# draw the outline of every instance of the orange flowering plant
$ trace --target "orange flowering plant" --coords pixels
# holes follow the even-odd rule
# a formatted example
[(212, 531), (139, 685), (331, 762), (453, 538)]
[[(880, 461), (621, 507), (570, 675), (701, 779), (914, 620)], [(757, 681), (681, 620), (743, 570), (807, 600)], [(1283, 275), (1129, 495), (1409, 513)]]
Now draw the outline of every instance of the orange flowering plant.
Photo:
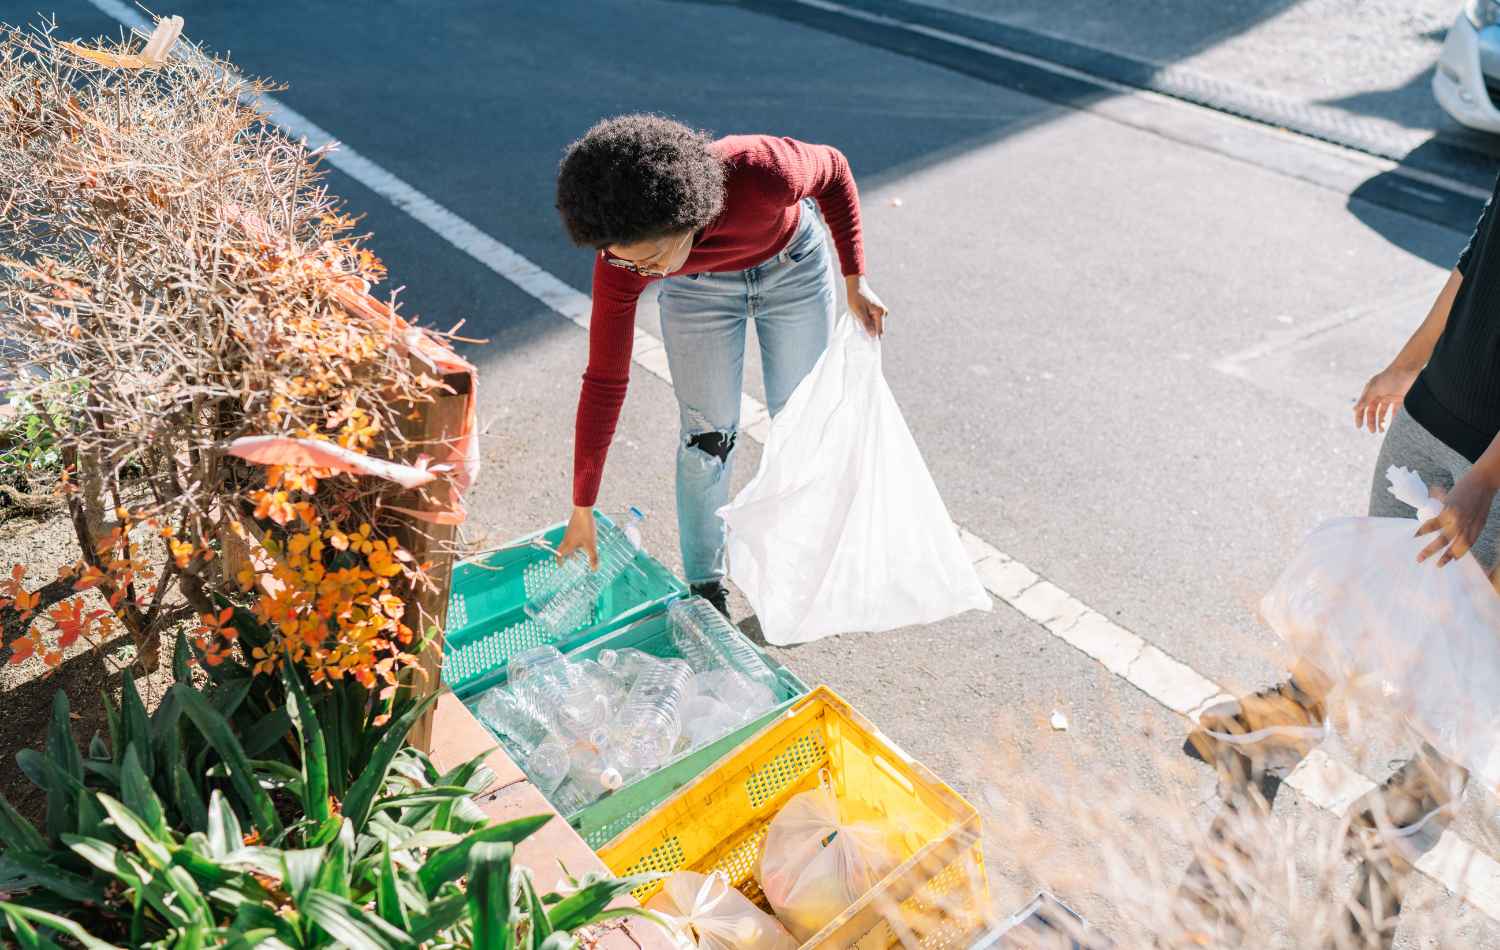
[[(423, 569), (394, 537), (378, 537), (367, 521), (348, 531), (323, 517), (313, 500), (329, 473), (316, 469), (273, 466), (267, 472), (267, 486), (250, 493), (255, 506), (253, 517), (274, 527), (259, 538), (260, 554), (237, 570), (236, 584), (248, 597), (248, 608), (240, 612), (231, 607), (203, 614), (195, 643), (206, 664), (217, 667), (237, 646), (254, 674), (270, 674), (289, 661), (306, 670), (315, 685), (349, 678), (387, 699), (397, 685), (397, 673), (414, 662), (414, 632), (405, 620), (409, 607), (395, 585), (404, 582), (408, 588), (423, 583)], [(250, 626), (252, 641), (241, 644), (241, 628)], [(232, 531), (250, 533), (243, 522), (232, 523)]]

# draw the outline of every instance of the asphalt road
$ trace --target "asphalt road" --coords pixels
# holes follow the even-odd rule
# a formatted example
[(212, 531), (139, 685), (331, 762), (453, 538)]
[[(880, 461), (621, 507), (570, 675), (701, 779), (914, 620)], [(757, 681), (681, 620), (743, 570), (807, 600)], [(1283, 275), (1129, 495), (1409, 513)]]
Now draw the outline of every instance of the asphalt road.
[(1384, 125), (1389, 132), (1416, 130), (1475, 140), (1442, 112), (1430, 94), (1432, 71), (1447, 30), (1463, 6), (1454, 0), (1223, 0), (1211, 4), (1187, 0), (1147, 0), (1110, 4), (1072, 0), (922, 0), (932, 4), (1123, 53), (1162, 65), (1176, 65), (1300, 101), (1327, 105)]
[[(1383, 167), (1186, 106), (1106, 94), (1072, 109), (836, 35), (725, 4), (663, 1), (427, 4), (401, 0), (359, 10), (327, 0), (233, 5), (195, 0), (175, 4), (190, 37), (289, 87), (280, 98), (366, 156), (585, 294), (591, 255), (568, 246), (552, 207), (552, 180), (562, 148), (600, 117), (630, 110), (657, 110), (716, 132), (767, 131), (836, 144), (848, 154), (862, 188), (871, 282), (895, 313), (884, 352), (888, 379), (957, 522), (1213, 681), (1253, 689), (1277, 678), (1276, 644), (1252, 609), (1303, 533), (1324, 517), (1364, 511), (1378, 441), (1348, 424), (1353, 396), (1420, 320), (1467, 234), (1355, 195)], [(1177, 754), (1185, 721), (1005, 605), (992, 612), (878, 636), (848, 636), (778, 653), (806, 682), (827, 682), (990, 813), (989, 860), (997, 906), (1014, 909), (1045, 885), (1116, 935), (1132, 932), (1115, 894), (1040, 868), (1017, 848), (997, 771), (1055, 776), (1066, 802), (1124, 786), (1211, 813), (1212, 775)], [(567, 514), (572, 420), (586, 335), (356, 182), (335, 171), (329, 185), (364, 217), (409, 313), (444, 329), (462, 318), (481, 369), (484, 471), (473, 497), (473, 540), (504, 540)], [(648, 509), (647, 545), (676, 567), (672, 485), (677, 413), (669, 386), (638, 371), (612, 453), (601, 507)], [(1466, 928), (1465, 946), (1500, 945), (1497, 925), (1425, 884), (1426, 913)], [(1035, 802), (1031, 817), (1076, 867), (1090, 862), (1088, 835), (1070, 831), (1068, 807)], [(60, 32), (88, 36), (118, 28), (84, 0), (57, 0)], [(743, 442), (736, 479), (752, 473), (760, 449)], [(1474, 798), (1464, 820), (1478, 831), (1491, 803)], [(1066, 733), (1046, 724), (1054, 709), (1070, 717)], [(1186, 856), (1164, 842), (1166, 863), (1185, 867)], [(1211, 50), (1223, 31), (1211, 25), (1199, 46)], [(10, 2), (0, 17), (13, 22), (29, 14)], [(1291, 791), (1277, 808), (1303, 808)]]

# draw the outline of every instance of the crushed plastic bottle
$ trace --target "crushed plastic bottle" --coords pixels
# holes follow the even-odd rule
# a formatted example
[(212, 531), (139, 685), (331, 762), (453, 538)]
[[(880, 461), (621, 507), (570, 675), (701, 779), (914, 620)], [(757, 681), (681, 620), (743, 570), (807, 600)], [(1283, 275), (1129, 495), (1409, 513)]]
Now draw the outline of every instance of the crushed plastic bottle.
[(641, 674), (629, 694), (609, 740), (609, 759), (623, 776), (633, 776), (655, 770), (670, 758), (682, 731), (681, 706), (691, 694), (692, 670), (683, 660), (674, 659), (663, 662)]
[(591, 571), (586, 552), (578, 551), (568, 557), (551, 572), (525, 606), (525, 611), (552, 639), (557, 639), (587, 624), (602, 592), (633, 563), (638, 552), (642, 549), (641, 528), (645, 516), (639, 509), (632, 507), (624, 524), (617, 527), (599, 523), (596, 532), (599, 566)]
[(689, 740), (689, 747), (694, 749), (703, 747), (731, 732), (744, 721), (742, 714), (709, 695), (700, 693), (683, 704), (681, 715), (684, 737)]
[(721, 669), (731, 669), (774, 692), (778, 685), (775, 673), (747, 640), (706, 599), (694, 597), (674, 602), (669, 608), (669, 623), (674, 644), (695, 671), (700, 673)]
[(734, 670), (713, 670), (695, 675), (694, 682), (695, 692), (699, 695), (713, 699), (738, 716), (740, 722), (748, 722), (774, 706), (776, 694), (771, 690)]
[(544, 794), (549, 794), (559, 786), (569, 772), (571, 759), (567, 746), (553, 733), (543, 718), (503, 687), (497, 687), (486, 692), (475, 706), (482, 720), (509, 742), (518, 755), (522, 769)]
[(512, 658), (509, 669), (511, 687), (517, 697), (541, 715), (555, 731), (565, 737), (600, 744), (607, 738), (610, 710), (607, 698), (597, 692), (580, 671), (549, 644), (526, 651)]

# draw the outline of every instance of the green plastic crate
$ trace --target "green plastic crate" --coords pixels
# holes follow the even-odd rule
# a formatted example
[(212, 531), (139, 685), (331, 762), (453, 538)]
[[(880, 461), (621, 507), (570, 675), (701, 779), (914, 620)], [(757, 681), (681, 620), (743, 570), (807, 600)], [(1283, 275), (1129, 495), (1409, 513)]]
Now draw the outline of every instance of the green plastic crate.
[[(627, 568), (601, 595), (587, 624), (559, 639), (551, 637), (525, 613), (524, 606), (539, 584), (554, 553), (533, 543), (540, 539), (553, 549), (561, 540), (567, 525), (562, 524), (519, 539), (494, 554), (454, 566), (444, 644), (443, 681), (459, 698), (467, 698), (503, 681), (510, 657), (531, 648), (553, 642), (562, 652), (632, 622), (687, 594), (687, 587), (665, 567), (643, 551), (637, 554), (632, 568)], [(601, 525), (613, 524), (605, 515), (594, 512)]]
[[(593, 849), (597, 849), (620, 833), (786, 711), (793, 702), (808, 693), (808, 687), (795, 675), (747, 640), (778, 677), (777, 704), (761, 716), (710, 744), (679, 756), (654, 773), (642, 777), (594, 803), (565, 817)], [(601, 650), (633, 648), (661, 658), (679, 657), (670, 636), (666, 611), (662, 609), (649, 616), (566, 651), (569, 658), (574, 660), (595, 659)]]

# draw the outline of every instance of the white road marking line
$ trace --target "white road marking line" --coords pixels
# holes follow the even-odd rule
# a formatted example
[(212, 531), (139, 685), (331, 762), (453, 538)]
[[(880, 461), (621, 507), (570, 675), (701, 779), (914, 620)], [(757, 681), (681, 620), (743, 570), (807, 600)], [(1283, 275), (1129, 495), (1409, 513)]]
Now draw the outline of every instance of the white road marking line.
[[(959, 527), (963, 541), (983, 582), (991, 592), (1156, 701), (1183, 715), (1193, 714), (1223, 693), (1220, 687), (1127, 629), (1119, 626), (983, 540)], [(327, 157), (328, 162), (383, 197), (430, 230), (568, 320), (585, 329), (589, 325), (590, 299), (354, 150), (342, 146)], [(1447, 831), (1436, 848), (1416, 864), (1419, 869), (1496, 920), (1500, 920), (1500, 865)], [(282, 129), (315, 147), (335, 140), (324, 129), (268, 95), (257, 102)], [(1314, 760), (1310, 755), (1287, 781), (1320, 807), (1347, 806), (1344, 795), (1320, 791), (1344, 786), (1326, 783), (1307, 771)], [(637, 330), (632, 360), (670, 384), (664, 348), (653, 335)], [(744, 428), (745, 434), (764, 444), (770, 427), (764, 405), (746, 393), (742, 398), (742, 413), (754, 421)], [(152, 24), (119, 0), (88, 0), (100, 10), (130, 27), (149, 32)], [(1317, 767), (1349, 770), (1323, 755)]]
[(1314, 749), (1286, 779), (1286, 784), (1320, 807), (1337, 814), (1343, 814), (1359, 798), (1376, 787), (1374, 782), (1327, 755), (1322, 749)]

